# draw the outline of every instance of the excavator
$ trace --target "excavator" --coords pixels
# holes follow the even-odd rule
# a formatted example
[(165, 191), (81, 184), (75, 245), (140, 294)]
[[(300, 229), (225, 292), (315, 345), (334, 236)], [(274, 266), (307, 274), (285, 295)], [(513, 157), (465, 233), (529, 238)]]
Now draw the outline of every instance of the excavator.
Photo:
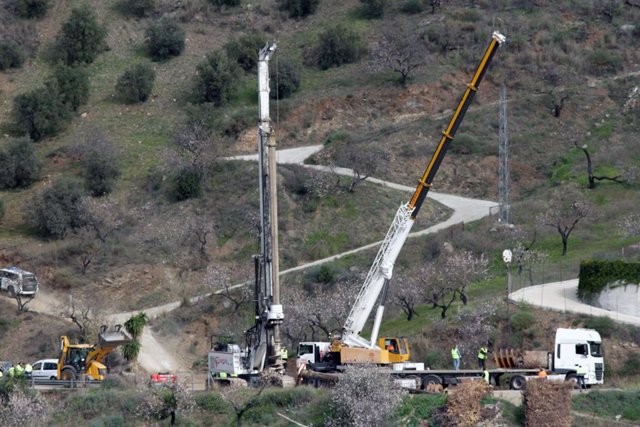
[(89, 380), (101, 381), (105, 380), (106, 370), (104, 363), (105, 356), (120, 346), (126, 344), (131, 341), (131, 337), (121, 328), (121, 325), (115, 325), (112, 329), (108, 329), (106, 325), (100, 327), (97, 344), (71, 344), (69, 339), (66, 335), (61, 337), (61, 352), (58, 360), (57, 369), (57, 378), (63, 380), (76, 380), (86, 376)]
[[(472, 101), (497, 49), (507, 39), (497, 31), (492, 34), (492, 40), (487, 48), (473, 77), (462, 97), (427, 166), (410, 201), (400, 206), (345, 322), (340, 334), (333, 337), (330, 346), (330, 350), (319, 363), (309, 363), (309, 369), (320, 371), (333, 371), (340, 365), (353, 364), (383, 364), (402, 363), (409, 364), (410, 354), (409, 344), (406, 338), (390, 337), (378, 337), (386, 300), (396, 260), (409, 234), (448, 148)], [(360, 335), (377, 302), (378, 304), (369, 340)]]

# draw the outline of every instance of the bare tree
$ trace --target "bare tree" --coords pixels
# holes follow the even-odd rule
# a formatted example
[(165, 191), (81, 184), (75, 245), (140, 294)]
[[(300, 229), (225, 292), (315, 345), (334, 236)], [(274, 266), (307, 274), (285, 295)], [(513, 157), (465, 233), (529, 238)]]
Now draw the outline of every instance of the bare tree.
[(298, 285), (289, 287), (282, 303), (287, 309), (287, 320), (283, 326), (283, 330), (292, 342), (303, 341), (309, 339), (326, 339), (335, 332), (340, 330), (355, 300), (359, 286), (362, 282), (360, 276), (343, 279), (334, 284), (325, 286), (317, 285), (314, 289), (307, 291)]
[(581, 192), (574, 186), (565, 186), (554, 191), (545, 206), (544, 213), (539, 216), (538, 220), (541, 225), (548, 226), (556, 229), (561, 236), (562, 244), (562, 256), (566, 255), (567, 249), (568, 241), (577, 224), (589, 215), (592, 208), (591, 204)]
[(325, 425), (332, 426), (361, 426), (386, 425), (399, 406), (406, 391), (395, 384), (388, 371), (375, 366), (355, 366), (348, 366), (339, 379), (332, 391), (331, 406), (333, 410)]
[(547, 92), (548, 97), (550, 103), (552, 107), (552, 113), (555, 118), (559, 118), (564, 107), (564, 104), (567, 99), (569, 99), (569, 95), (565, 93), (558, 93), (555, 87)]
[(389, 162), (388, 156), (385, 151), (372, 142), (364, 143), (358, 143), (347, 141), (336, 152), (336, 163), (341, 166), (352, 169), (353, 173), (351, 181), (347, 188), (348, 192), (354, 192), (358, 185), (369, 177), (386, 169)]
[(496, 313), (496, 303), (483, 303), (472, 310), (465, 311), (455, 316), (454, 323), (458, 326), (457, 330), (458, 332), (457, 341), (462, 355), (471, 366), (475, 364), (477, 352), (480, 347), (488, 344), (492, 335), (496, 332), (494, 317)]
[(229, 268), (209, 265), (204, 278), (205, 289), (209, 289), (222, 298), (232, 304), (233, 308), (232, 314), (237, 314), (243, 305), (250, 301), (253, 297), (252, 289), (250, 285), (251, 281), (241, 282), (233, 283), (233, 278), (242, 276)]
[(587, 144), (583, 144), (582, 146), (578, 146), (577, 140), (574, 144), (577, 148), (581, 149), (584, 153), (586, 158), (587, 166), (588, 181), (589, 183), (588, 188), (593, 190), (596, 186), (596, 181), (607, 180), (613, 181), (621, 184), (625, 182), (622, 179), (622, 175), (617, 175), (612, 177), (603, 175), (598, 176), (594, 175), (593, 170), (592, 160), (589, 152)]
[(102, 243), (106, 243), (107, 239), (118, 231), (123, 227), (127, 217), (126, 208), (121, 205), (113, 198), (104, 198), (100, 199), (88, 198), (85, 203), (85, 227), (93, 232), (95, 238)]
[(79, 331), (79, 339), (83, 342), (95, 342), (99, 330), (101, 325), (105, 324), (105, 317), (102, 309), (97, 301), (93, 300), (89, 303), (76, 298), (70, 293), (66, 302), (61, 305), (58, 309), (59, 314), (63, 317), (68, 319), (78, 327)]
[(426, 62), (427, 51), (425, 45), (419, 32), (416, 32), (414, 27), (410, 28), (402, 21), (393, 21), (391, 25), (384, 29), (381, 37), (372, 51), (372, 56), (374, 60), (374, 67), (378, 70), (385, 70), (389, 69), (400, 75), (400, 83), (404, 88), (411, 72)]
[(215, 229), (216, 227), (211, 217), (201, 212), (196, 212), (195, 217), (189, 220), (186, 225), (186, 229), (183, 242), (190, 251), (194, 252), (200, 257), (201, 261), (205, 262), (209, 261), (209, 248), (215, 240)]
[(144, 399), (140, 405), (136, 408), (136, 414), (144, 419), (157, 421), (165, 419), (170, 417), (171, 426), (175, 424), (177, 414), (191, 412), (195, 406), (195, 401), (188, 389), (176, 382), (175, 384), (165, 385), (159, 388), (149, 387), (143, 390), (144, 395)]
[(237, 388), (231, 387), (222, 394), (223, 399), (229, 403), (230, 403), (234, 410), (236, 415), (236, 426), (238, 427), (242, 426), (243, 421), (242, 419), (246, 412), (256, 406), (260, 403), (260, 396), (268, 385), (268, 381), (261, 381), (257, 387), (247, 388)]
[(418, 315), (415, 308), (420, 304), (424, 302), (423, 288), (421, 282), (413, 277), (398, 277), (390, 283), (391, 298), (391, 302), (402, 310), (405, 314), (408, 322), (409, 321), (413, 320), (413, 317)]
[(418, 275), (423, 291), (424, 301), (435, 309), (439, 308), (441, 312), (441, 318), (446, 318), (446, 313), (453, 303), (459, 299), (465, 306), (468, 299), (466, 292), (466, 287), (474, 281), (484, 279), (488, 272), (488, 259), (484, 254), (477, 256), (467, 250), (457, 253), (446, 255), (436, 264), (423, 267)]
[(174, 140), (179, 153), (182, 157), (187, 159), (193, 168), (201, 174), (204, 178), (209, 167), (221, 156), (220, 144), (214, 143), (212, 132), (205, 124), (198, 122), (189, 122), (182, 127), (177, 133)]

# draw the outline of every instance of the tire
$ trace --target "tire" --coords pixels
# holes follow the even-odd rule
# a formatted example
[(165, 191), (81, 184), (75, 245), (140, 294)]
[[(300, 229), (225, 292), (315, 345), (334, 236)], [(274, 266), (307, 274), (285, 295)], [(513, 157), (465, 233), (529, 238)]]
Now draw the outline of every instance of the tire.
[(48, 379), (51, 380), (57, 380), (57, 377), (53, 376), (52, 376)]
[(76, 380), (77, 378), (77, 374), (74, 368), (70, 367), (66, 367), (61, 370), (61, 379), (64, 380)]
[(14, 298), (15, 298), (16, 295), (15, 290), (13, 286), (9, 286), (7, 290), (8, 292), (9, 297)]
[(520, 375), (515, 375), (510, 379), (509, 384), (509, 386), (511, 390), (522, 390), (526, 388), (526, 379), (524, 376)]
[(578, 389), (579, 387), (579, 386), (576, 375), (572, 373), (568, 374), (567, 374), (565, 378), (565, 381), (569, 382), (573, 382), (573, 389)]
[(441, 385), (442, 383), (442, 379), (440, 376), (433, 374), (429, 374), (422, 377), (421, 388), (422, 390), (426, 389), (429, 384)]

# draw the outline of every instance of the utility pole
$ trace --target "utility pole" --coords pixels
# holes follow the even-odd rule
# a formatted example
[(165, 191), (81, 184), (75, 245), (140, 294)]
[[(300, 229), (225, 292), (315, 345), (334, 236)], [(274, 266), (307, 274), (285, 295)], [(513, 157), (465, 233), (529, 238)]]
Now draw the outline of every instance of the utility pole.
[(280, 325), (284, 318), (282, 306), (280, 302), (278, 228), (277, 193), (276, 143), (272, 133), (269, 109), (269, 61), (275, 52), (276, 44), (268, 44), (259, 51), (258, 66), (259, 100), (259, 159), (260, 193), (261, 233), (261, 243), (260, 268), (255, 277), (262, 282), (262, 286), (257, 285), (257, 298), (263, 301), (257, 301), (257, 317), (267, 318), (263, 325), (265, 329), (262, 336), (266, 341), (266, 365), (280, 370), (283, 365), (280, 353), (281, 347)]
[(508, 158), (508, 143), (507, 120), (507, 111), (506, 88), (503, 84), (500, 90), (499, 143), (499, 181), (498, 185), (499, 207), (498, 222), (504, 225), (510, 225), (511, 223), (509, 177)]

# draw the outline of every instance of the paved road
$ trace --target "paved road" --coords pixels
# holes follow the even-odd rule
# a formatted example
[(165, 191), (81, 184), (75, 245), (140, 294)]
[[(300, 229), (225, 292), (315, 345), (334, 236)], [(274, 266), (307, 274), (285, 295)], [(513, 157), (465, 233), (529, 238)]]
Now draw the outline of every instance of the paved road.
[(578, 279), (569, 280), (527, 287), (516, 291), (509, 295), (510, 300), (517, 302), (524, 302), (549, 309), (565, 312), (570, 312), (598, 316), (607, 316), (617, 321), (640, 326), (640, 317), (617, 312), (604, 309), (585, 304), (578, 300), (577, 293), (578, 283)]

